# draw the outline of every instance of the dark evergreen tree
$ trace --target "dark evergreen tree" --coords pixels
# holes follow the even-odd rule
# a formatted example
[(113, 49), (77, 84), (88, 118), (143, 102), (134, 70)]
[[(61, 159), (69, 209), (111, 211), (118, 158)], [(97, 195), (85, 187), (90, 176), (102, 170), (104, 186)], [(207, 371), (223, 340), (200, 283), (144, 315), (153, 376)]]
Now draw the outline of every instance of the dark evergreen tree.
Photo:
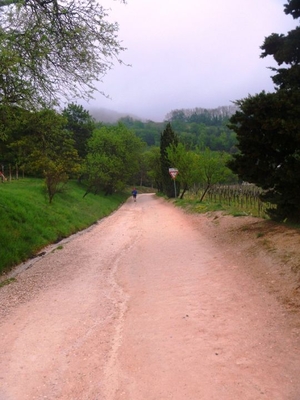
[(286, 14), (291, 14), (295, 19), (300, 17), (300, 4), (299, 0), (288, 0), (288, 4), (285, 4), (284, 6), (285, 10), (284, 10)]
[(73, 138), (75, 142), (75, 147), (78, 153), (81, 158), (85, 158), (87, 151), (87, 143), (88, 139), (92, 136), (92, 133), (95, 128), (95, 123), (92, 117), (87, 110), (86, 110), (80, 105), (75, 104), (71, 103), (64, 109), (63, 114), (67, 119), (67, 123), (66, 128), (73, 134)]
[[(172, 128), (170, 123), (167, 124), (164, 130), (161, 134), (160, 149), (161, 164), (162, 178), (162, 183), (163, 193), (170, 198), (175, 197), (175, 192), (174, 183), (169, 173), (169, 169), (177, 166), (172, 165), (168, 157), (167, 148), (171, 145), (178, 146), (178, 139)], [(176, 184), (176, 193), (178, 196), (180, 187), (177, 181)]]
[[(260, 48), (264, 51), (261, 55), (262, 58), (272, 55), (275, 60), (280, 67), (281, 68), (269, 68), (276, 73), (272, 78), (272, 79), (277, 88), (291, 90), (300, 89), (300, 26), (299, 26), (292, 30), (286, 35), (274, 33), (267, 37), (266, 36), (264, 43)], [(289, 0), (285, 7), (285, 14), (291, 14), (295, 19), (300, 17), (300, 0)]]
[[(287, 219), (300, 222), (300, 81), (300, 26), (285, 35), (273, 34), (266, 38), (262, 48), (262, 58), (271, 54), (279, 65), (285, 64), (285, 68), (272, 68), (276, 73), (272, 78), (276, 88), (276, 93), (261, 93), (236, 102), (240, 109), (236, 114), (231, 117), (229, 127), (237, 133), (239, 153), (233, 156), (233, 160), (228, 164), (231, 169), (238, 174), (241, 179), (256, 184), (264, 189), (264, 193), (261, 197), (263, 201), (268, 201), (275, 206), (269, 208), (268, 212), (271, 217), (281, 221)], [(290, 0), (285, 7), (285, 13), (292, 14), (295, 18), (300, 16), (300, 0)]]

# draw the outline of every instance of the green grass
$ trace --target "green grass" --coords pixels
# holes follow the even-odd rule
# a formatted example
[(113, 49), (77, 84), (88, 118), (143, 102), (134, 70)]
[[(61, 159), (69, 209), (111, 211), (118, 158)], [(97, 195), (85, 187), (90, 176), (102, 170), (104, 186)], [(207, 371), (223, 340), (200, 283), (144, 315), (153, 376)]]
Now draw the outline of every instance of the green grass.
[(191, 195), (187, 194), (183, 199), (177, 199), (173, 202), (178, 206), (189, 212), (194, 213), (206, 213), (210, 212), (221, 211), (225, 214), (231, 215), (235, 217), (250, 216), (259, 217), (260, 215), (255, 207), (249, 207), (245, 209), (245, 207), (241, 208), (238, 203), (233, 203), (229, 205), (225, 203), (218, 201), (208, 200), (205, 198), (201, 203), (199, 200), (199, 196)]
[(203, 201), (201, 202), (197, 199), (189, 197), (182, 199), (177, 199), (174, 201), (175, 205), (180, 207), (191, 213), (205, 213), (219, 211), (229, 212), (228, 207), (224, 206), (218, 202)]
[(9, 285), (11, 283), (16, 281), (16, 279), (14, 278), (10, 278), (5, 280), (1, 282), (0, 283), (0, 288), (4, 286)]
[(10, 182), (0, 183), (0, 273), (4, 272), (35, 255), (45, 246), (58, 241), (91, 225), (100, 219), (108, 215), (120, 206), (128, 197), (129, 193), (116, 194), (109, 196), (88, 194), (84, 199), (85, 188), (74, 181), (69, 182), (63, 191), (54, 196), (53, 204), (49, 204), (44, 188), (43, 180), (27, 178)]

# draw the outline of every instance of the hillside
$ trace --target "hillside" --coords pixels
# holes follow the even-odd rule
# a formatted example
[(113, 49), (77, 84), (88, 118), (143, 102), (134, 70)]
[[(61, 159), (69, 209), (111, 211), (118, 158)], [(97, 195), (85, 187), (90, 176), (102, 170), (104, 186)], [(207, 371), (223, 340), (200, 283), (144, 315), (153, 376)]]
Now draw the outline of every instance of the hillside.
[(91, 115), (97, 122), (110, 123), (115, 123), (120, 119), (128, 116), (135, 119), (139, 120), (143, 120), (137, 116), (131, 115), (133, 114), (124, 113), (108, 109), (102, 108), (95, 108), (93, 107), (89, 109), (88, 110)]

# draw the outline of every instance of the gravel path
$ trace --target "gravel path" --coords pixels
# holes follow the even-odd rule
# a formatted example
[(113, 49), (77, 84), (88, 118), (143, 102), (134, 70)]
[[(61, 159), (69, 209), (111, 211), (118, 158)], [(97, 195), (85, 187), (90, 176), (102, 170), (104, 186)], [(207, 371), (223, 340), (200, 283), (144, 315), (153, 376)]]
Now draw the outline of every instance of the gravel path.
[(63, 244), (60, 250), (58, 244), (29, 268), (19, 273), (15, 282), (0, 289), (0, 400), (52, 399), (67, 400), (232, 400), (300, 400), (300, 328), (298, 315), (291, 315), (272, 293), (244, 268), (243, 259), (234, 249), (225, 252), (212, 235), (207, 235), (208, 227), (205, 219), (189, 215), (153, 195), (139, 195), (136, 204), (130, 199), (119, 210), (84, 233)]

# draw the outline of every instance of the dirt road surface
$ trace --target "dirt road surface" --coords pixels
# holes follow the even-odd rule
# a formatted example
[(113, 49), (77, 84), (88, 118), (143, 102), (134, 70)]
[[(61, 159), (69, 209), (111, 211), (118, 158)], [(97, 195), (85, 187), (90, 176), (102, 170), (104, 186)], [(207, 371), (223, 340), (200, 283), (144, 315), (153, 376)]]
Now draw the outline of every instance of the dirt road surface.
[(15, 282), (0, 289), (0, 400), (169, 400), (300, 400), (300, 332), (299, 313), (280, 300), (280, 288), (284, 285), (268, 270), (261, 270), (254, 251), (245, 253), (237, 235), (229, 248), (219, 235), (218, 224), (206, 217), (189, 215), (151, 194), (139, 195), (136, 204), (130, 199), (114, 214), (101, 221), (88, 231), (63, 244), (58, 245), (27, 269), (17, 275)]

